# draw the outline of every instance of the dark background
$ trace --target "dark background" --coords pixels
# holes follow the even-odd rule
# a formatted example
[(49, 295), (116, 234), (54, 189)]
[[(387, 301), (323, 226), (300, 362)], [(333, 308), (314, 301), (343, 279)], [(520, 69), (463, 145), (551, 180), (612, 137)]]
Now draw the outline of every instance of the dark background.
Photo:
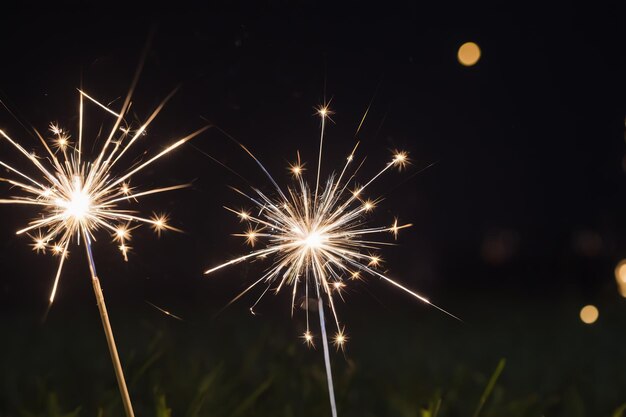
[[(399, 245), (382, 251), (388, 273), (464, 320), (460, 323), (376, 279), (352, 285), (337, 309), (350, 337), (346, 352), (333, 355), (341, 415), (414, 415), (434, 398), (442, 397), (442, 415), (468, 415), (473, 411), (488, 377), (500, 358), (507, 358), (507, 366), (485, 415), (608, 415), (626, 400), (626, 370), (624, 356), (626, 301), (619, 295), (612, 270), (626, 254), (626, 187), (624, 172), (624, 120), (626, 104), (626, 26), (618, 6), (535, 8), (510, 5), (497, 10), (471, 6), (434, 9), (411, 3), (376, 7), (273, 3), (237, 10), (199, 8), (183, 13), (116, 14), (77, 9), (2, 15), (0, 27), (0, 94), (9, 111), (0, 112), (0, 127), (30, 150), (38, 146), (22, 123), (44, 130), (52, 119), (76, 132), (79, 87), (118, 110), (152, 31), (145, 63), (134, 98), (133, 114), (142, 121), (176, 85), (182, 87), (148, 131), (141, 147), (151, 154), (209, 121), (249, 147), (281, 185), (291, 182), (286, 167), (300, 150), (313, 182), (320, 127), (313, 108), (332, 97), (333, 121), (326, 134), (323, 174), (339, 167), (355, 142), (355, 131), (370, 101), (371, 108), (360, 133), (359, 155), (368, 156), (360, 180), (367, 179), (388, 162), (392, 148), (409, 150), (413, 163), (407, 171), (387, 173), (368, 193), (385, 198), (372, 216), (372, 224), (389, 224), (395, 215), (414, 226), (400, 234)], [(93, 247), (108, 306), (139, 415), (153, 415), (162, 397), (182, 416), (207, 376), (218, 368), (200, 415), (230, 415), (256, 388), (264, 387), (244, 415), (327, 415), (321, 348), (309, 350), (299, 341), (305, 317), (301, 310), (290, 319), (288, 293), (266, 296), (255, 317), (247, 314), (255, 293), (216, 315), (223, 306), (264, 271), (263, 263), (241, 264), (206, 278), (201, 271), (248, 249), (236, 234), (243, 226), (221, 206), (248, 207), (248, 203), (227, 187), (248, 185), (203, 154), (208, 153), (269, 193), (272, 187), (252, 160), (217, 129), (212, 129), (132, 179), (145, 187), (193, 181), (193, 188), (143, 199), (141, 211), (167, 211), (184, 234), (167, 233), (159, 239), (145, 226), (135, 232), (130, 263), (125, 263), (105, 232)], [(100, 406), (111, 416), (121, 413), (82, 249), (73, 247), (53, 309), (42, 323), (57, 260), (32, 253), (26, 239), (13, 233), (37, 212), (13, 206), (0, 207), (0, 314), (2, 385), (0, 415), (48, 415), (52, 395), (66, 411), (82, 406), (81, 415), (94, 415)], [(475, 67), (462, 67), (455, 58), (459, 45), (472, 40), (482, 48), (482, 58)], [(586, 303), (598, 306), (601, 318), (591, 327), (580, 322), (579, 311)], [(0, 146), (1, 160), (27, 166), (6, 142)], [(92, 109), (91, 137), (108, 119)], [(146, 304), (146, 300), (185, 318), (179, 322)]]

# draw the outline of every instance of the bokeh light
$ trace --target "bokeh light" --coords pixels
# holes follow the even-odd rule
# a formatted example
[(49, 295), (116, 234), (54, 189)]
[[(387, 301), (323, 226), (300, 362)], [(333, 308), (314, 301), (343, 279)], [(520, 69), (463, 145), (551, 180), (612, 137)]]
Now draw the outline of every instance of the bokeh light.
[(457, 53), (457, 57), (459, 62), (464, 66), (472, 66), (476, 64), (479, 60), (481, 56), (481, 51), (479, 47), (476, 43), (472, 42), (466, 42), (460, 47)]
[(593, 305), (586, 305), (581, 309), (580, 314), (580, 318), (583, 323), (588, 324), (592, 324), (596, 322), (599, 316), (599, 312), (597, 308)]
[(614, 272), (617, 285), (619, 291), (622, 296), (626, 298), (626, 259), (622, 259), (617, 265)]
[(617, 282), (619, 283), (626, 284), (626, 259), (624, 259), (619, 262), (615, 269), (615, 277)]

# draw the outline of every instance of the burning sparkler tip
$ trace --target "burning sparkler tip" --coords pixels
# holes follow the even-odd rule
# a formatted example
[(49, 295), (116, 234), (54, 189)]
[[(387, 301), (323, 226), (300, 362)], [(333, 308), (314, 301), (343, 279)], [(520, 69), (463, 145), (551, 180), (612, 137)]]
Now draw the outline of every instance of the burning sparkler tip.
[[(111, 169), (133, 144), (138, 137), (145, 134), (147, 127), (166, 102), (163, 102), (146, 122), (137, 131), (124, 126), (122, 135), (118, 129), (129, 107), (125, 105), (120, 115), (79, 90), (80, 100), (78, 141), (72, 142), (70, 133), (56, 121), (47, 125), (52, 137), (46, 139), (35, 130), (48, 155), (40, 158), (34, 151), (29, 151), (0, 129), (0, 136), (5, 139), (35, 167), (41, 178), (30, 177), (12, 166), (0, 161), (0, 165), (21, 179), (8, 181), (22, 190), (25, 195), (0, 201), (2, 203), (27, 204), (41, 207), (41, 214), (21, 230), (16, 231), (17, 235), (26, 233), (33, 239), (30, 245), (35, 252), (48, 252), (61, 258), (50, 299), (52, 303), (64, 262), (69, 255), (68, 246), (75, 239), (78, 244), (95, 240), (94, 232), (100, 229), (108, 229), (126, 261), (132, 248), (128, 243), (130, 239), (131, 223), (149, 224), (159, 234), (166, 229), (180, 231), (167, 223), (169, 215), (155, 215), (150, 219), (135, 216), (130, 210), (119, 209), (116, 203), (148, 195), (183, 188), (188, 184), (152, 189), (135, 194), (130, 184), (130, 177), (207, 129), (203, 128), (179, 140), (147, 161), (132, 167), (117, 178)], [(117, 120), (95, 159), (90, 161), (82, 161), (83, 113), (83, 96), (102, 109), (115, 116)], [(127, 224), (118, 226), (119, 221)], [(32, 231), (38, 231), (33, 235), (28, 233)]]
[[(359, 184), (354, 180), (363, 163), (352, 170), (350, 164), (354, 159), (358, 142), (349, 154), (342, 170), (338, 175), (331, 174), (325, 185), (320, 180), (325, 123), (332, 113), (327, 102), (315, 108), (316, 113), (321, 119), (320, 152), (318, 158), (316, 181), (312, 187), (303, 177), (304, 165), (298, 152), (296, 162), (288, 164), (287, 168), (297, 185), (284, 192), (260, 161), (243, 145), (237, 142), (255, 161), (272, 182), (278, 195), (274, 198), (257, 188), (251, 187), (255, 195), (249, 195), (233, 187), (236, 192), (251, 201), (254, 206), (253, 214), (245, 210), (227, 209), (247, 223), (247, 230), (237, 235), (245, 238), (251, 246), (264, 244), (264, 248), (258, 249), (207, 270), (205, 274), (248, 260), (258, 260), (273, 256), (274, 261), (264, 275), (245, 290), (239, 297), (262, 282), (267, 283), (267, 287), (256, 301), (255, 306), (267, 292), (277, 293), (286, 286), (292, 286), (292, 316), (299, 291), (305, 292), (304, 308), (307, 314), (307, 330), (301, 337), (307, 345), (313, 345), (313, 336), (309, 330), (309, 292), (312, 287), (316, 290), (321, 325), (325, 326), (322, 303), (328, 303), (338, 331), (332, 340), (337, 349), (344, 349), (348, 339), (344, 328), (340, 327), (334, 303), (335, 296), (343, 297), (347, 280), (362, 280), (364, 275), (378, 276), (426, 303), (433, 305), (425, 298), (378, 272), (383, 260), (376, 252), (387, 243), (369, 238), (372, 234), (392, 233), (396, 238), (400, 230), (412, 226), (399, 224), (397, 217), (390, 226), (372, 227), (365, 226), (364, 214), (372, 211), (381, 200), (363, 198), (364, 191), (385, 172), (395, 167), (401, 170), (409, 163), (408, 152), (393, 150), (391, 157), (381, 170), (366, 182)], [(326, 352), (329, 339), (323, 326), (322, 335)], [(257, 315), (252, 306), (250, 310), (251, 314)]]

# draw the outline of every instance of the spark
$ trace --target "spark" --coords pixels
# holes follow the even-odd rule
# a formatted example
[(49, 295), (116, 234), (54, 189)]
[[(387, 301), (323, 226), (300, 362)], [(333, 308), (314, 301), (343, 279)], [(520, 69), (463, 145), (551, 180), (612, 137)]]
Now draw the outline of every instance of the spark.
[[(361, 274), (381, 279), (451, 316), (456, 317), (433, 304), (429, 300), (394, 280), (378, 269), (382, 261), (381, 256), (371, 254), (387, 243), (377, 240), (374, 236), (390, 233), (397, 237), (399, 230), (409, 227), (409, 223), (401, 226), (396, 218), (391, 226), (368, 226), (368, 217), (379, 200), (363, 198), (369, 186), (385, 173), (393, 168), (401, 170), (409, 164), (408, 152), (394, 151), (391, 159), (381, 170), (362, 185), (356, 185), (355, 178), (364, 161), (354, 165), (358, 142), (349, 154), (339, 174), (331, 174), (324, 184), (320, 182), (326, 121), (333, 113), (326, 104), (315, 109), (321, 120), (318, 159), (314, 187), (303, 176), (303, 164), (298, 153), (296, 162), (287, 166), (295, 184), (284, 191), (257, 158), (242, 144), (234, 140), (258, 165), (274, 186), (276, 194), (270, 195), (256, 188), (250, 193), (233, 189), (253, 203), (254, 211), (239, 211), (225, 207), (248, 224), (248, 232), (238, 235), (245, 237), (248, 244), (262, 246), (243, 255), (206, 270), (204, 274), (210, 274), (228, 266), (248, 261), (270, 259), (271, 263), (264, 274), (230, 302), (235, 301), (258, 285), (266, 287), (249, 310), (253, 313), (256, 306), (271, 288), (276, 295), (283, 288), (291, 286), (291, 312), (293, 316), (297, 299), (304, 299), (303, 308), (306, 315), (306, 329), (303, 338), (308, 347), (314, 346), (309, 317), (310, 305), (309, 294), (315, 294), (318, 313), (332, 416), (337, 417), (337, 413), (329, 350), (325, 304), (330, 310), (337, 331), (331, 341), (338, 350), (344, 350), (348, 340), (344, 326), (340, 324), (334, 300), (336, 294), (342, 299), (348, 281), (362, 280)], [(363, 123), (365, 115), (357, 131)]]
[(131, 238), (131, 231), (139, 226), (137, 226), (130, 228), (129, 223), (125, 225), (120, 225), (116, 228), (112, 234), (112, 237), (115, 242), (119, 242), (118, 248), (121, 252), (125, 261), (128, 262), (128, 254), (132, 247), (128, 246), (127, 243)]
[(29, 245), (31, 246), (33, 251), (35, 251), (37, 254), (42, 253), (46, 254), (45, 253), (48, 246), (46, 239), (42, 234), (43, 233), (39, 232), (35, 235), (29, 235), (29, 236), (33, 241), (34, 242)]
[(145, 301), (145, 302), (154, 308), (166, 315), (180, 321), (185, 321), (179, 316), (174, 314), (169, 311), (162, 308), (146, 300)]
[(403, 151), (399, 151), (395, 150), (394, 153), (392, 163), (396, 166), (397, 166), (399, 170), (403, 169), (409, 164), (408, 153)]
[(309, 345), (312, 339), (309, 323), (309, 294), (317, 294), (318, 300), (325, 299), (332, 313), (337, 331), (334, 342), (339, 348), (343, 348), (348, 339), (338, 317), (334, 300), (335, 295), (342, 296), (350, 280), (362, 280), (364, 275), (381, 279), (403, 290), (419, 300), (451, 315), (433, 304), (424, 297), (400, 284), (377, 269), (383, 263), (380, 255), (370, 253), (387, 244), (370, 236), (391, 233), (396, 239), (400, 230), (411, 226), (394, 219), (391, 226), (368, 226), (367, 218), (379, 200), (363, 198), (369, 186), (383, 174), (394, 168), (400, 170), (409, 164), (408, 152), (394, 151), (390, 159), (380, 171), (362, 185), (354, 185), (356, 173), (362, 165), (353, 166), (357, 144), (347, 158), (339, 174), (331, 174), (323, 185), (319, 185), (321, 150), (324, 134), (324, 121), (333, 112), (326, 106), (321, 106), (316, 110), (322, 122), (322, 130), (320, 138), (320, 157), (315, 188), (311, 188), (302, 174), (302, 165), (299, 152), (295, 162), (288, 167), (296, 184), (284, 191), (259, 161), (244, 145), (238, 143), (257, 163), (266, 174), (274, 186), (276, 195), (272, 196), (256, 188), (250, 193), (233, 189), (252, 203), (254, 210), (238, 210), (224, 207), (249, 225), (247, 231), (234, 236), (244, 237), (251, 247), (262, 246), (248, 253), (206, 270), (204, 274), (210, 274), (231, 265), (266, 258), (271, 259), (271, 263), (264, 275), (241, 293), (235, 300), (259, 285), (264, 285), (265, 289), (251, 308), (252, 311), (271, 287), (276, 294), (283, 288), (291, 286), (292, 314), (299, 294), (303, 293), (307, 324), (304, 340)]
[(249, 228), (245, 233), (241, 234), (235, 234), (235, 236), (242, 236), (246, 238), (246, 243), (247, 243), (252, 247), (254, 247), (256, 241), (257, 241), (259, 233), (261, 229), (255, 229)]
[(302, 167), (298, 165), (295, 165), (290, 167), (292, 172), (294, 176), (298, 176), (302, 174), (303, 168)]
[(297, 162), (289, 164), (288, 170), (290, 171), (293, 176), (297, 178), (301, 176), (305, 170), (304, 166), (305, 164), (301, 162), (299, 152), (297, 152)]
[(249, 219), (250, 213), (244, 210), (242, 210), (238, 213), (238, 217), (239, 215), (241, 221), (244, 221)]
[(333, 339), (333, 344), (336, 346), (337, 350), (342, 349), (340, 350), (345, 350), (345, 345), (348, 340), (348, 338), (346, 334), (345, 333), (345, 329), (343, 328), (339, 330), (338, 330)]
[(346, 286), (346, 285), (344, 282), (340, 281), (336, 281), (332, 283), (332, 289), (340, 296), (343, 301), (345, 301), (343, 297), (343, 291)]
[(60, 244), (55, 244), (52, 249), (54, 254), (57, 255), (61, 254), (63, 251), (63, 246), (59, 245)]
[(364, 202), (363, 207), (365, 211), (366, 212), (370, 212), (374, 209), (376, 205), (374, 201), (368, 199)]
[(124, 242), (124, 241), (129, 239), (130, 238), (130, 234), (128, 229), (127, 226), (123, 225), (115, 229), (114, 238), (117, 241)]
[[(17, 235), (26, 234), (32, 238), (31, 246), (36, 253), (45, 253), (48, 248), (52, 254), (61, 257), (49, 301), (51, 305), (54, 300), (64, 261), (68, 257), (70, 244), (95, 240), (95, 233), (101, 230), (108, 230), (126, 261), (131, 247), (127, 245), (131, 237), (131, 231), (143, 223), (151, 226), (159, 236), (165, 230), (179, 230), (167, 224), (169, 217), (163, 214), (155, 215), (149, 219), (141, 217), (136, 210), (120, 207), (124, 203), (135, 201), (140, 197), (186, 187), (188, 184), (138, 191), (130, 187), (130, 177), (206, 130), (208, 125), (178, 140), (161, 152), (142, 163), (119, 169), (118, 174), (114, 168), (120, 159), (145, 132), (147, 127), (161, 110), (173, 93), (162, 102), (140, 128), (132, 131), (120, 127), (129, 108), (130, 93), (121, 111), (116, 112), (80, 90), (78, 143), (72, 144), (69, 132), (56, 123), (52, 123), (47, 127), (53, 136), (47, 139), (35, 132), (45, 151), (45, 158), (29, 151), (4, 131), (0, 129), (0, 140), (10, 143), (30, 164), (19, 168), (0, 161), (0, 165), (14, 178), (0, 179), (18, 190), (19, 194), (0, 201), (0, 203), (38, 207), (39, 214), (23, 228), (17, 231)], [(88, 100), (115, 117), (114, 126), (92, 160), (86, 160), (83, 154), (83, 124), (84, 102)]]
[(369, 258), (368, 266), (372, 266), (374, 267), (378, 266), (382, 263), (382, 259), (380, 256), (376, 255), (370, 255)]
[(390, 232), (394, 235), (394, 239), (397, 239), (399, 231), (400, 230), (404, 228), (407, 228), (412, 226), (412, 224), (398, 225), (398, 219), (394, 217), (394, 222), (390, 228)]
[(172, 227), (168, 225), (169, 215), (163, 213), (159, 214), (154, 213), (150, 220), (153, 229), (159, 238), (161, 236), (162, 232), (168, 229), (172, 229)]
[(316, 108), (317, 113), (322, 119), (326, 119), (326, 118), (330, 119), (330, 116), (335, 113), (330, 109), (328, 104), (323, 104), (325, 105), (321, 105)]
[(123, 195), (127, 196), (131, 193), (131, 189), (129, 184), (127, 182), (123, 182), (120, 187), (120, 190)]
[(50, 123), (49, 129), (55, 137), (52, 140), (52, 146), (58, 150), (65, 152), (70, 144), (70, 135), (56, 123)]
[(352, 280), (361, 280), (361, 276), (359, 271), (353, 271), (351, 274), (349, 279)]
[(304, 341), (305, 345), (306, 343), (308, 347), (315, 347), (314, 342), (314, 338), (311, 332), (310, 331), (306, 331), (303, 335), (302, 337)]

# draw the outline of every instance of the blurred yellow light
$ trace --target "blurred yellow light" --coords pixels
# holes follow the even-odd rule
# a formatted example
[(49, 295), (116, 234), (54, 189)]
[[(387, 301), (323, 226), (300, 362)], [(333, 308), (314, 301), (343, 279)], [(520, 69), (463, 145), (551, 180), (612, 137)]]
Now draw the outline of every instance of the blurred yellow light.
[(615, 275), (616, 281), (620, 284), (626, 284), (626, 258), (625, 260), (621, 260), (618, 264), (615, 269)]
[(586, 324), (592, 324), (596, 322), (599, 316), (599, 313), (598, 308), (592, 305), (586, 305), (581, 309), (580, 314), (580, 319)]
[(618, 287), (618, 289), (622, 297), (626, 298), (626, 259), (624, 259), (619, 262), (615, 268), (614, 274)]
[(476, 43), (472, 42), (465, 42), (459, 49), (457, 55), (458, 60), (462, 65), (467, 66), (472, 66), (476, 64), (479, 60), (481, 56), (481, 51), (479, 47)]

